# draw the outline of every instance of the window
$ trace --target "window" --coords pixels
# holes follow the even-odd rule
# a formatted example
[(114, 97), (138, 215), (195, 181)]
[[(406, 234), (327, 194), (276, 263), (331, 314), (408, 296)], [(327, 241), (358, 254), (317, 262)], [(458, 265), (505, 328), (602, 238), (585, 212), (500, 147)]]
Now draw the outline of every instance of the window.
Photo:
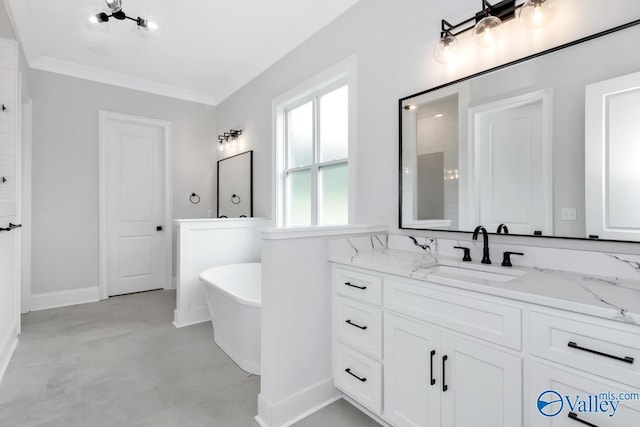
[(280, 161), (279, 190), (282, 194), (278, 198), (281, 204), (279, 211), (281, 215), (279, 221), (280, 225), (289, 226), (348, 224), (348, 192), (349, 98), (349, 88), (347, 82), (343, 80), (309, 93), (293, 102), (284, 105), (281, 116), (282, 126), (278, 140)]

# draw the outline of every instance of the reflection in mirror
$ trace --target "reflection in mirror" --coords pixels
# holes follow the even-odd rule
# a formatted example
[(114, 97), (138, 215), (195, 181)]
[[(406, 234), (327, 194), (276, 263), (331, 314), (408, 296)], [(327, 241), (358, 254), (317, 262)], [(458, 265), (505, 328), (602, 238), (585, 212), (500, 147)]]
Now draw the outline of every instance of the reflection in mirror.
[[(640, 241), (640, 215), (616, 215), (640, 204), (638, 191), (630, 192), (620, 173), (605, 174), (592, 165), (605, 164), (609, 171), (628, 170), (623, 160), (635, 155), (626, 141), (618, 144), (625, 149), (611, 149), (608, 158), (585, 163), (585, 117), (585, 93), (588, 86), (640, 71), (640, 56), (633, 41), (640, 38), (640, 20), (630, 24), (607, 31), (533, 57), (417, 94), (400, 100), (401, 136), (401, 181), (400, 219), (402, 228), (427, 229), (471, 232), (478, 223), (495, 233), (500, 224), (506, 224), (510, 234), (553, 237), (590, 238)], [(607, 222), (624, 217), (624, 226), (632, 232), (607, 233)], [(608, 139), (601, 128), (595, 135), (595, 152), (606, 152)], [(602, 212), (600, 232), (587, 225), (597, 212)], [(640, 102), (636, 85), (623, 100), (627, 103)], [(585, 204), (594, 187), (606, 189), (605, 193), (596, 195), (597, 202)], [(615, 128), (624, 130), (623, 142), (636, 133), (631, 124)], [(623, 111), (614, 104), (607, 114)], [(595, 122), (603, 124), (604, 117), (594, 117)], [(591, 176), (601, 176), (601, 181), (592, 181)], [(612, 123), (621, 123), (621, 119), (613, 118)], [(610, 164), (616, 158), (623, 163)], [(629, 82), (629, 77), (621, 77), (623, 81)]]
[(253, 162), (253, 151), (248, 151), (218, 161), (217, 168), (217, 194), (218, 218), (228, 218), (253, 217), (253, 174), (252, 170)]

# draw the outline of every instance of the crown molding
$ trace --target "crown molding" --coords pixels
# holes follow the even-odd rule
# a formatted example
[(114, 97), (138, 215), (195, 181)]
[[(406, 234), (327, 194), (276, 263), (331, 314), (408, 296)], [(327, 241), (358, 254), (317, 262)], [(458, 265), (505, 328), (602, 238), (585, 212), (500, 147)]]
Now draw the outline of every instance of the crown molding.
[(211, 95), (206, 93), (160, 83), (127, 75), (108, 71), (46, 56), (42, 56), (33, 60), (29, 64), (31, 68), (54, 73), (135, 90), (207, 105), (215, 106), (220, 102)]

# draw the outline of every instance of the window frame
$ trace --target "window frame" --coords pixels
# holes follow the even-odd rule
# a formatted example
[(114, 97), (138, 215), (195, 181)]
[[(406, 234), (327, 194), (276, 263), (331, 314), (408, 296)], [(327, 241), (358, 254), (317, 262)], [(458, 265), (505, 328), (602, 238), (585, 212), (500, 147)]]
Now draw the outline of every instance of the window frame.
[[(346, 78), (334, 82), (316, 90), (295, 102), (284, 107), (284, 113), (283, 168), (281, 174), (283, 193), (283, 224), (288, 227), (288, 202), (287, 179), (289, 174), (297, 172), (309, 170), (311, 178), (311, 200), (310, 207), (311, 213), (310, 226), (318, 226), (321, 219), (320, 180), (320, 171), (324, 168), (336, 165), (346, 164), (349, 168), (349, 155), (348, 151), (349, 139), (347, 134), (347, 156), (342, 158), (328, 161), (321, 161), (321, 144), (320, 125), (321, 121), (320, 108), (320, 99), (325, 95), (346, 86), (348, 92), (349, 86)], [(303, 166), (289, 167), (288, 162), (289, 145), (288, 122), (288, 113), (304, 105), (311, 102), (313, 120), (312, 125), (312, 156), (311, 163)]]
[[(356, 59), (353, 55), (275, 98), (272, 102), (272, 196), (272, 216), (276, 227), (306, 227), (304, 226), (291, 226), (286, 224), (286, 178), (285, 171), (289, 173), (299, 170), (311, 169), (312, 180), (317, 181), (322, 168), (343, 163), (347, 163), (348, 189), (348, 221), (346, 225), (352, 223), (354, 217), (356, 194), (356, 160), (355, 155), (357, 146), (356, 127)], [(286, 169), (286, 112), (309, 101), (315, 95), (328, 93), (346, 84), (348, 88), (348, 137), (347, 158), (322, 162), (295, 168)], [(320, 202), (318, 196), (320, 188), (317, 182), (312, 182), (311, 208), (312, 214), (312, 223), (307, 227), (320, 227), (332, 225), (318, 225)], [(319, 122), (316, 117), (316, 108), (314, 104), (314, 138), (317, 142), (319, 130)], [(319, 143), (314, 143), (313, 155), (315, 159), (319, 159)]]

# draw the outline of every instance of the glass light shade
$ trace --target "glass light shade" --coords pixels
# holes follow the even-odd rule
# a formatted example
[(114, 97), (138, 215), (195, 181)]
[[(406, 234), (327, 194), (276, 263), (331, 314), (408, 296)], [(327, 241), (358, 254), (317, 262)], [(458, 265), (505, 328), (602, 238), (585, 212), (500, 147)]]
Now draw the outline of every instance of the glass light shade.
[(522, 24), (531, 29), (535, 29), (543, 27), (549, 23), (555, 16), (557, 9), (557, 0), (526, 0), (520, 9), (519, 14), (519, 19)]
[(107, 6), (112, 12), (116, 12), (121, 10), (122, 6), (121, 4), (121, 0), (105, 0)]
[(477, 45), (484, 47), (490, 47), (497, 44), (502, 32), (502, 21), (498, 18), (494, 16), (487, 16), (477, 23), (473, 30), (473, 37)]
[(459, 41), (453, 36), (447, 34), (439, 40), (435, 47), (434, 54), (436, 61), (442, 64), (447, 64), (452, 62), (456, 60), (459, 54)]

